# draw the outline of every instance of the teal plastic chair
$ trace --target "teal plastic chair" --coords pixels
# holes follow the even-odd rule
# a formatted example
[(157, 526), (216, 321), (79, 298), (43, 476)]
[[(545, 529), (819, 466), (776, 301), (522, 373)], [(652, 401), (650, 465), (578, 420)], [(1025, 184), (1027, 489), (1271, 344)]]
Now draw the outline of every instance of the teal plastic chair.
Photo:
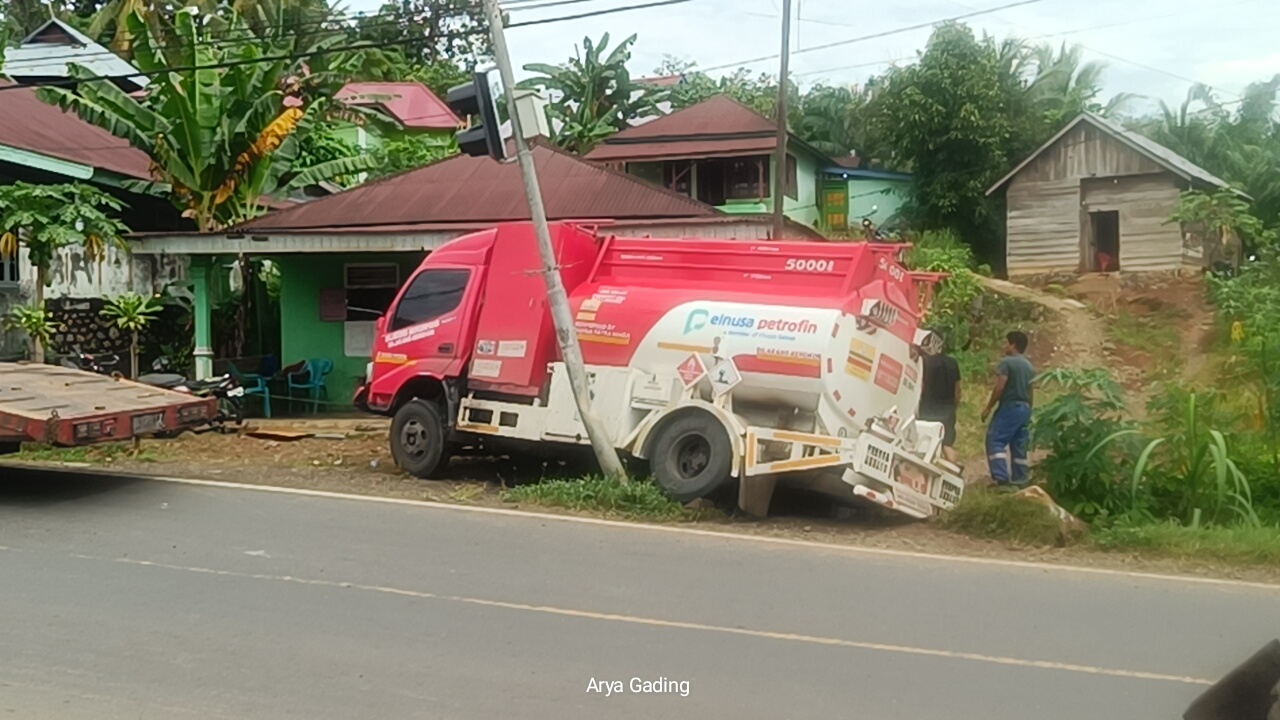
[(263, 409), (263, 416), (268, 419), (272, 418), (271, 401), (271, 395), (269, 385), (269, 379), (263, 375), (242, 373), (236, 365), (230, 364), (230, 373), (244, 389), (246, 396), (257, 396), (261, 397)]
[(295, 390), (304, 392), (312, 402), (312, 414), (317, 414), (322, 395), (327, 402), (328, 396), (326, 378), (333, 371), (334, 365), (333, 360), (323, 359), (313, 359), (307, 361), (298, 372), (291, 374), (287, 376), (289, 397), (293, 398)]

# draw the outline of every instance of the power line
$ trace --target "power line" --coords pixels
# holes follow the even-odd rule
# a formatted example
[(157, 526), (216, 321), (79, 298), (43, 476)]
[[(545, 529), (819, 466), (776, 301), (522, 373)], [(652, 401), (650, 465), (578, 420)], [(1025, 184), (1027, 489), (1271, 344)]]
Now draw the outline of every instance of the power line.
[[(560, 22), (592, 17), (608, 14), (687, 3), (693, 0), (659, 0), (659, 1), (606, 9), (572, 15), (514, 23), (506, 25), (508, 29)], [(574, 0), (560, 0), (564, 2), (569, 2)]]
[[(406, 20), (386, 13), (367, 14), (362, 12), (357, 13), (335, 12), (325, 17), (308, 21), (273, 23), (259, 26), (260, 30), (282, 29), (295, 30), (313, 28), (309, 33), (314, 34), (356, 32), (391, 27), (403, 27)], [(260, 35), (251, 27), (237, 29), (245, 36), (215, 38), (187, 43), (162, 43), (152, 46), (155, 50), (182, 49), (193, 47), (205, 47), (224, 48), (248, 44), (260, 44), (272, 38), (270, 34)], [(57, 61), (83, 61), (91, 58), (120, 59), (119, 55), (107, 48), (94, 52), (44, 56), (40, 58), (40, 62)], [(537, 9), (553, 4), (590, 2), (595, 0), (557, 0), (553, 3), (518, 9)], [(436, 16), (434, 20), (441, 22), (468, 17), (463, 13)], [(448, 36), (424, 36), (409, 38), (405, 42), (449, 39)], [(535, 0), (523, 0), (530, 3)]]
[[(106, 76), (93, 76), (67, 80), (76, 82), (97, 81), (109, 81), (122, 78), (147, 77), (174, 72), (190, 72), (214, 69), (220, 69), (279, 61), (299, 60), (322, 55), (351, 50), (363, 50), (391, 47), (415, 42), (420, 39), (411, 37), (376, 43), (369, 42), (340, 46), (289, 54), (232, 60), (203, 65), (177, 66), (151, 71), (139, 71), (131, 73)], [(634, 10), (686, 3), (693, 0), (659, 0), (654, 2), (600, 10), (574, 15), (547, 18), (510, 24), (507, 28), (514, 28), (547, 24)], [(485, 30), (447, 33), (434, 36), (434, 39), (453, 39), (471, 37), (487, 34)], [(0, 92), (48, 85), (60, 86), (66, 83), (56, 83), (16, 84), (0, 88)]]
[[(792, 54), (797, 54), (829, 49), (917, 30), (930, 28), (942, 23), (953, 22), (989, 14), (1017, 7), (1036, 4), (1045, 0), (1017, 0), (1019, 1), (995, 7), (941, 19), (848, 39), (795, 50)], [(702, 72), (708, 72), (736, 67), (776, 59), (780, 56), (775, 54), (706, 68)]]

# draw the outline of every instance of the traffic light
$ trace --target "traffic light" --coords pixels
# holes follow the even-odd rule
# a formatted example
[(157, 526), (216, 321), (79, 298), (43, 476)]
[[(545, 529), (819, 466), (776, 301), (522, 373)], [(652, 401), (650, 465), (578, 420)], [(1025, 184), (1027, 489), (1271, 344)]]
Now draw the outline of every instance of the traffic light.
[(456, 136), (461, 153), (475, 157), (487, 155), (499, 161), (504, 160), (506, 155), (495, 104), (486, 73), (475, 72), (471, 83), (456, 86), (448, 91), (446, 102), (459, 117), (472, 119), (469, 129), (458, 132)]

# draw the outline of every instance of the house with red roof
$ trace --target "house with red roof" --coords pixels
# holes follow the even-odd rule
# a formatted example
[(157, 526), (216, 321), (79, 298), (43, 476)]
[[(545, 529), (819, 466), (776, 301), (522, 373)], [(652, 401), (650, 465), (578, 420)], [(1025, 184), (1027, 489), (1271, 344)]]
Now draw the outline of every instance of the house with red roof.
[[(191, 272), (197, 290), (219, 284), (211, 280), (231, 259), (242, 255), (270, 260), (280, 274), (279, 317), (269, 324), (279, 327), (279, 361), (284, 366), (303, 360), (331, 360), (334, 369), (326, 382), (334, 407), (342, 411), (372, 355), (374, 323), (428, 252), (453, 238), (501, 223), (530, 220), (520, 169), (515, 162), (499, 163), (488, 158), (457, 155), (431, 165), (360, 185), (346, 191), (271, 213), (220, 234), (152, 233), (137, 237), (136, 254), (191, 256)], [(532, 150), (548, 218), (598, 225), (602, 233), (630, 236), (765, 239), (772, 231), (769, 215), (731, 215), (690, 197), (560, 150), (542, 139), (534, 139)], [(810, 227), (792, 223), (787, 233), (791, 237), (820, 238)], [(196, 337), (209, 322), (208, 313), (196, 318)]]
[(363, 150), (372, 151), (386, 143), (418, 138), (434, 139), (446, 144), (453, 141), (454, 133), (465, 124), (444, 101), (423, 84), (418, 82), (350, 82), (335, 95), (335, 99), (351, 106), (377, 110), (388, 122), (388, 126), (371, 127), (348, 122), (341, 123), (338, 137)]
[(780, 174), (772, 165), (777, 144), (776, 123), (726, 95), (720, 95), (643, 124), (625, 129), (604, 140), (586, 155), (589, 160), (601, 162), (731, 214), (759, 214), (772, 212), (775, 192), (785, 193), (784, 212), (791, 220), (815, 228), (822, 227), (821, 195), (825, 168), (833, 164), (830, 159), (795, 135), (789, 136), (786, 166)]

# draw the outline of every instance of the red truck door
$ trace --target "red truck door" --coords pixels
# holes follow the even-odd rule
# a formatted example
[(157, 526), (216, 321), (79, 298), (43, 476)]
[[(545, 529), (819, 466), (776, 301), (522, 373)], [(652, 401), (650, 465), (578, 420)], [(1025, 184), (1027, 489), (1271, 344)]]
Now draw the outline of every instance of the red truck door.
[(441, 265), (424, 267), (412, 277), (380, 324), (382, 328), (376, 344), (374, 361), (377, 366), (372, 399), (374, 405), (381, 405), (379, 396), (391, 391), (411, 376), (428, 375), (440, 378), (457, 377), (462, 374), (462, 364), (467, 359), (472, 341), (473, 323), (468, 320), (476, 315), (472, 305), (477, 301), (480, 276), (474, 267)]

